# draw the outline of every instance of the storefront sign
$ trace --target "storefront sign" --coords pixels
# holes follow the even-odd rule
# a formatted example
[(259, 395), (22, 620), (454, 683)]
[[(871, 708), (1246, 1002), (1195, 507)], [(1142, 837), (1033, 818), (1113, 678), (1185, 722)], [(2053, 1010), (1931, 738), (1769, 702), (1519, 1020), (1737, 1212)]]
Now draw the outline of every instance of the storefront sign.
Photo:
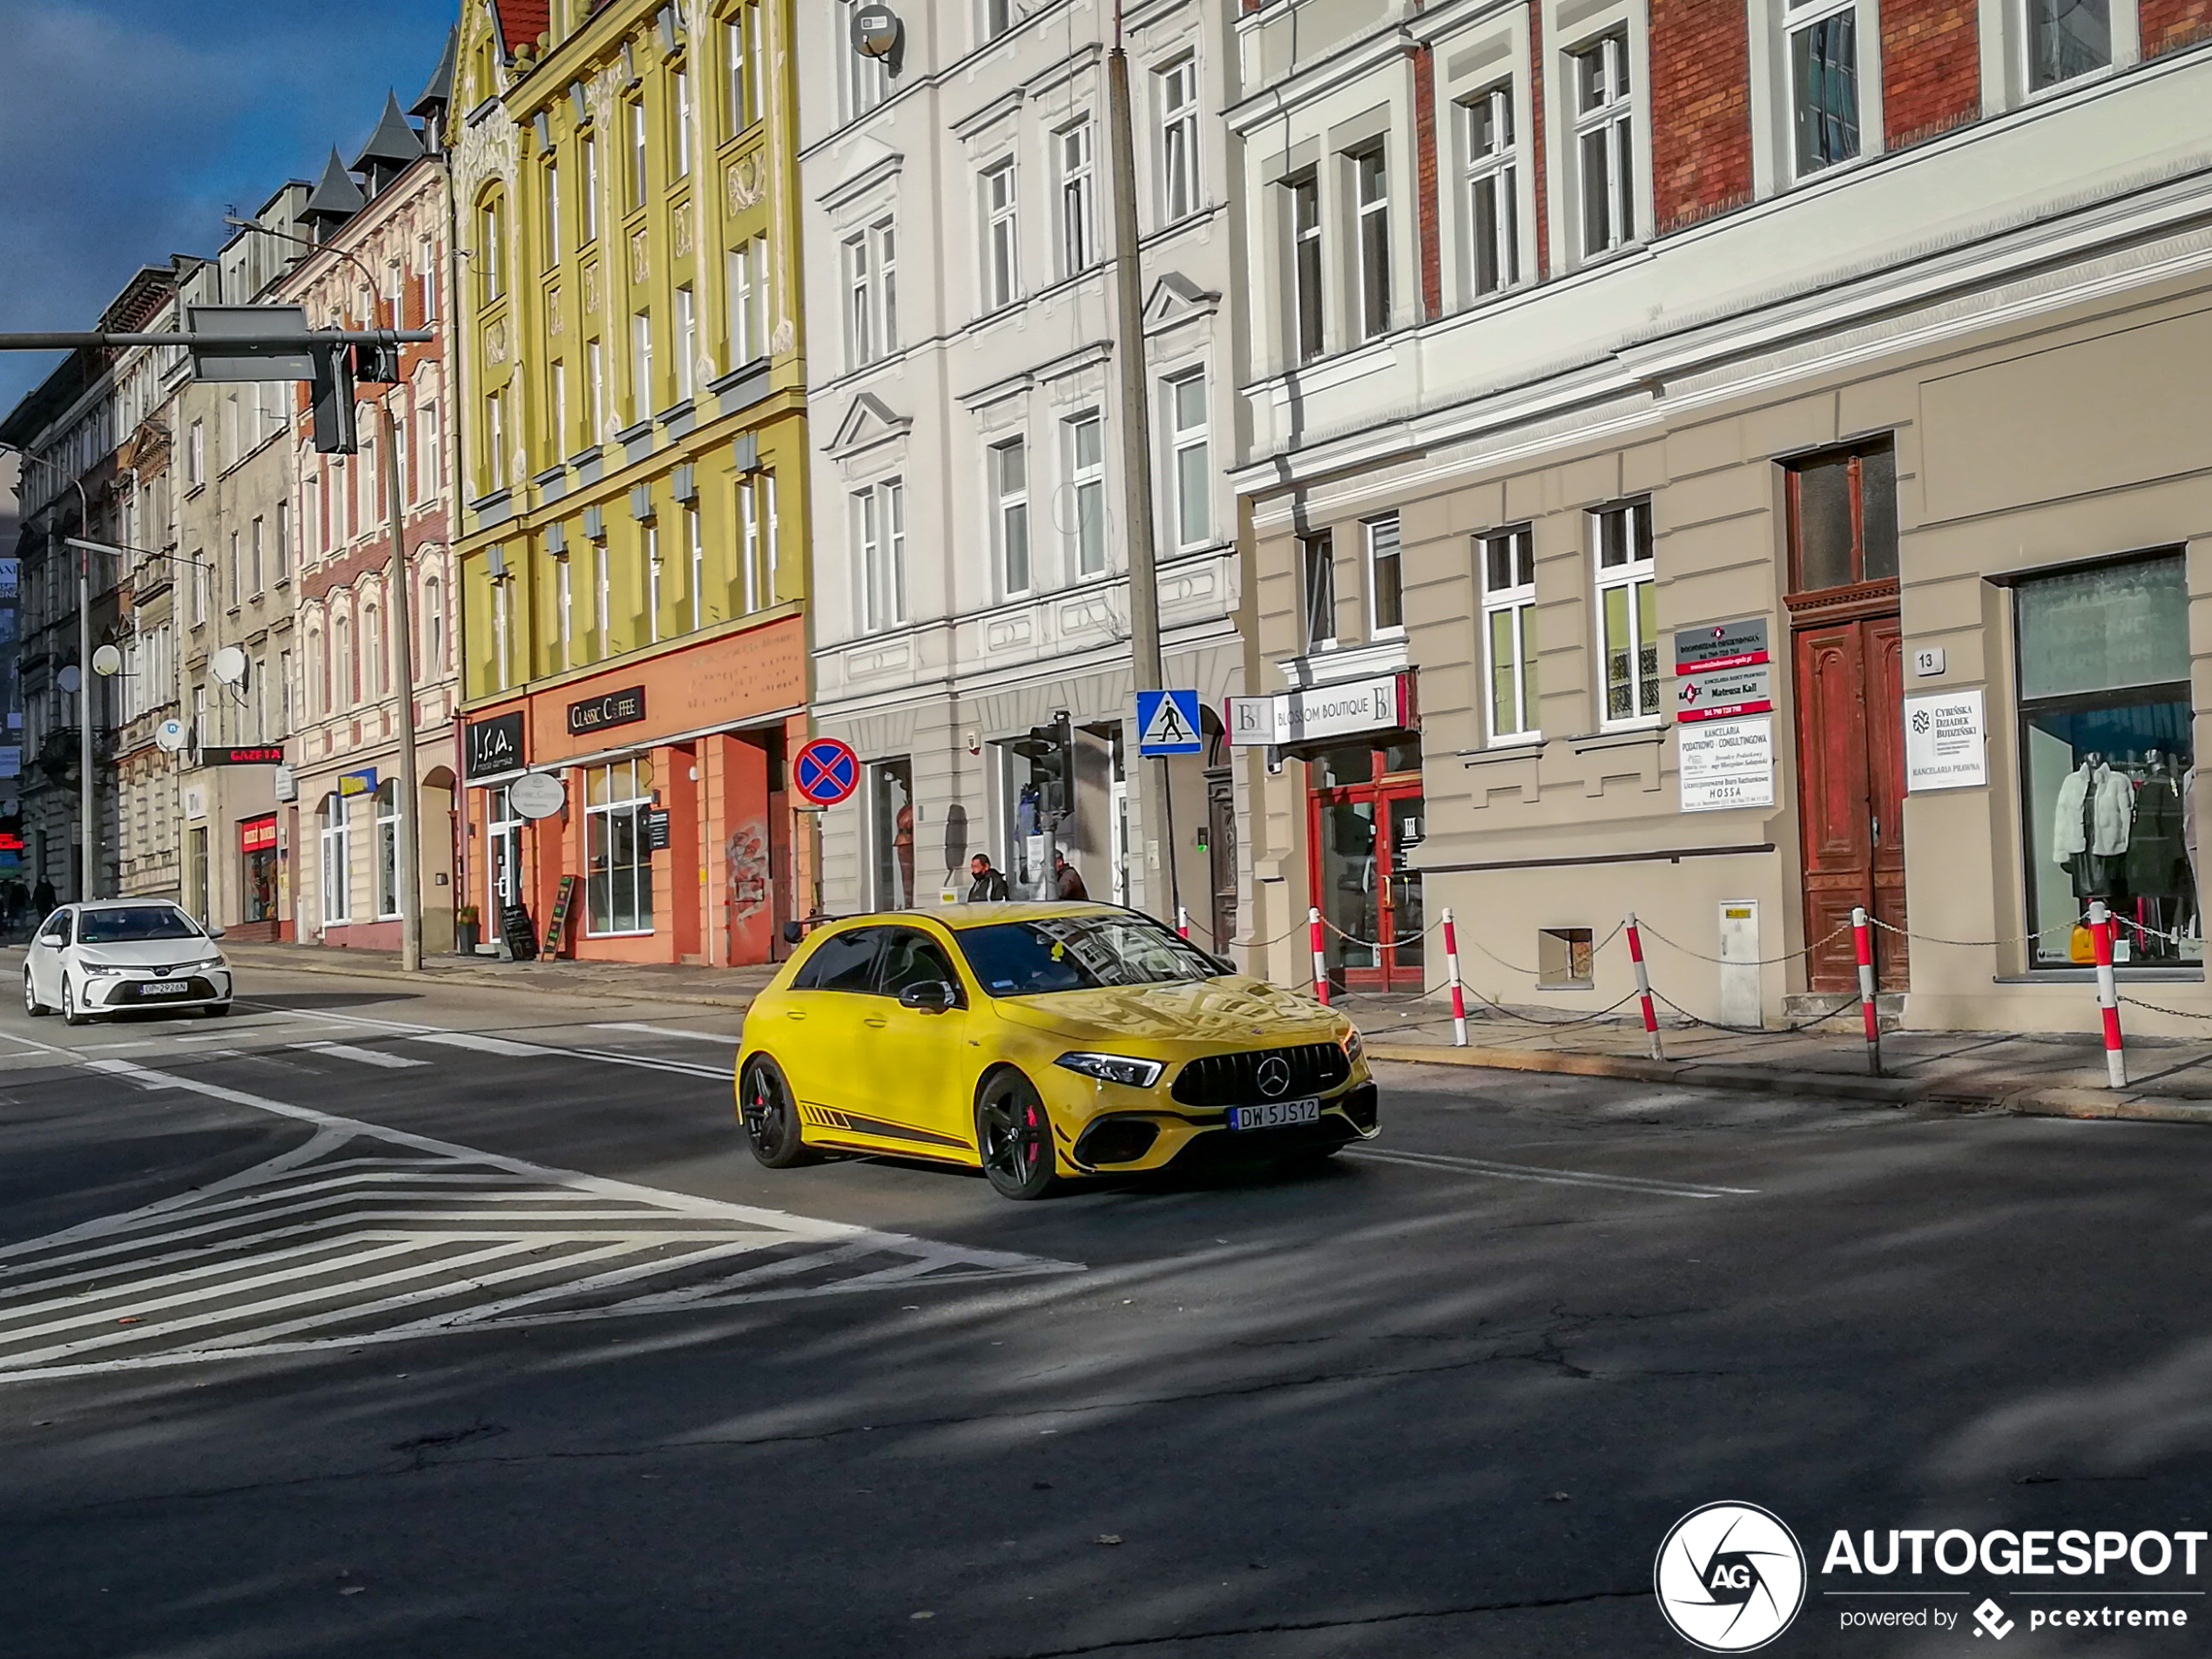
[(1987, 781), (1984, 692), (1979, 687), (1967, 690), (1910, 697), (1904, 700), (1906, 786), (1909, 793), (1986, 785)]
[(183, 816), (187, 819), (204, 819), (206, 815), (206, 786), (203, 784), (185, 785), (180, 792)]
[(568, 954), (566, 937), (568, 926), (578, 883), (576, 874), (570, 873), (561, 877), (554, 902), (548, 919), (543, 946), (543, 954), (549, 958), (558, 959)]
[(512, 961), (534, 961), (538, 954), (538, 942), (532, 917), (526, 906), (520, 904), (503, 905), (501, 911), (502, 939)]
[(285, 759), (282, 745), (239, 746), (203, 746), (199, 752), (200, 764), (208, 765), (281, 765)]
[(1338, 737), (1404, 728), (1408, 718), (1407, 675), (1399, 673), (1262, 698), (1229, 698), (1228, 732), (1231, 745), (1285, 746)]
[(239, 850), (246, 853), (274, 849), (277, 839), (275, 815), (272, 815), (243, 821), (239, 826)]
[(466, 748), (465, 772), (471, 779), (511, 770), (523, 764), (523, 714), (518, 711), (471, 722), (465, 728)]
[(524, 819), (537, 820), (560, 813), (565, 806), (565, 788), (559, 777), (549, 772), (527, 772), (513, 780), (508, 788), (508, 802), (515, 813)]
[(1763, 665), (1682, 676), (1676, 679), (1676, 719), (1683, 723), (1732, 718), (1772, 711), (1770, 667)]
[(664, 809), (649, 809), (642, 814), (648, 851), (665, 850), (671, 846), (671, 813)]
[(342, 799), (376, 793), (379, 785), (379, 774), (375, 768), (367, 768), (341, 775), (338, 781), (338, 793)]
[(1767, 618), (1759, 617), (1677, 631), (1675, 636), (1675, 658), (1676, 676), (1710, 673), (1751, 667), (1770, 663)]
[(273, 799), (280, 802), (294, 801), (299, 798), (295, 774), (287, 765), (279, 765), (273, 770), (272, 776)]
[(569, 705), (567, 714), (567, 730), (571, 736), (584, 736), (605, 728), (641, 722), (646, 718), (645, 688), (641, 685)]
[(0, 745), (0, 778), (13, 778), (20, 775), (22, 748), (19, 745)]
[(1687, 812), (1772, 806), (1775, 803), (1773, 725), (1770, 714), (1737, 719), (1705, 721), (1678, 728), (1680, 810)]

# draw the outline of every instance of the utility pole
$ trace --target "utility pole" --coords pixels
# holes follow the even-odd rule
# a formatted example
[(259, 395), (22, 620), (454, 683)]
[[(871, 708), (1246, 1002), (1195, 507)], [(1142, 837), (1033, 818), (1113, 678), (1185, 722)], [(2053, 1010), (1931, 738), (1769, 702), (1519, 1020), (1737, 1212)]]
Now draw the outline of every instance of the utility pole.
[[(1113, 43), (1107, 59), (1115, 218), (1120, 415), (1123, 453), (1124, 516), (1128, 549), (1134, 689), (1163, 689), (1164, 681), (1159, 630), (1150, 409), (1144, 356), (1135, 145), (1129, 64), (1124, 45), (1122, 0), (1116, 0)], [(1174, 833), (1168, 815), (1167, 759), (1160, 759), (1162, 816), (1155, 825), (1140, 759), (1130, 753), (1125, 747), (1125, 771), (1145, 838), (1163, 848), (1171, 902), (1177, 902)], [(1145, 894), (1157, 907), (1159, 900), (1148, 870)]]

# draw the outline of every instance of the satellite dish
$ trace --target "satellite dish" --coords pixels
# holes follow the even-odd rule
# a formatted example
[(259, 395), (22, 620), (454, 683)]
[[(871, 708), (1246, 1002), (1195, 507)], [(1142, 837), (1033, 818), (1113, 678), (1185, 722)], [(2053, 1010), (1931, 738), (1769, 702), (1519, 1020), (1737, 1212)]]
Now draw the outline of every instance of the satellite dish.
[(511, 808), (523, 819), (534, 820), (550, 817), (562, 811), (565, 805), (565, 788), (559, 778), (550, 773), (534, 772), (519, 776), (509, 786), (508, 797)]
[(226, 685), (237, 685), (245, 680), (248, 667), (248, 659), (244, 651), (239, 645), (222, 646), (210, 658), (209, 671), (217, 681)]
[(124, 662), (123, 652), (116, 646), (111, 644), (100, 645), (92, 654), (91, 662), (93, 671), (104, 677), (111, 677), (121, 673)]
[(66, 694), (74, 694), (80, 689), (82, 674), (76, 664), (68, 664), (62, 667), (57, 673), (57, 683), (60, 691)]
[(158, 747), (166, 752), (179, 752), (189, 746), (189, 731), (184, 722), (176, 718), (171, 718), (162, 723), (156, 732), (154, 740)]

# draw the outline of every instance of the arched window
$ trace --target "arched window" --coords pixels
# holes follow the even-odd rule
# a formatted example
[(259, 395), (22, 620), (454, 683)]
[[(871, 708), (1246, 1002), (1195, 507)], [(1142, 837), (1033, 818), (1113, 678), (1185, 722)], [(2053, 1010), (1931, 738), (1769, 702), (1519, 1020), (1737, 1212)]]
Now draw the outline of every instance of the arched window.
[(369, 605), (363, 608), (361, 641), (363, 660), (360, 678), (363, 696), (375, 698), (384, 694), (385, 664), (381, 614), (377, 607)]
[(355, 678), (349, 618), (341, 615), (332, 622), (332, 675), (334, 707), (350, 707), (358, 698), (358, 685)]
[(445, 622), (442, 584), (435, 575), (425, 578), (421, 585), (421, 654), (425, 673), (434, 675), (442, 671), (446, 659)]
[(480, 303), (488, 305), (503, 294), (505, 281), (503, 258), (503, 200), (496, 192), (486, 197), (479, 207), (476, 244), (471, 253), (479, 280)]

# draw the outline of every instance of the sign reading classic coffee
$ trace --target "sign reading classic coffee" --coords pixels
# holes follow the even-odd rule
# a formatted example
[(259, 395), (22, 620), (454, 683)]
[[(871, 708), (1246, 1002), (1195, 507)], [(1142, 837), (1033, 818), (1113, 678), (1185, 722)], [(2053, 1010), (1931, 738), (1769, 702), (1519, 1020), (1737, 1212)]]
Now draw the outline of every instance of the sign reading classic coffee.
[(643, 721), (646, 717), (645, 689), (642, 685), (570, 704), (567, 711), (567, 728), (570, 736), (583, 736), (600, 730)]
[(465, 729), (466, 745), (465, 774), (471, 779), (506, 772), (522, 765), (523, 759), (523, 714), (517, 711), (469, 723)]

